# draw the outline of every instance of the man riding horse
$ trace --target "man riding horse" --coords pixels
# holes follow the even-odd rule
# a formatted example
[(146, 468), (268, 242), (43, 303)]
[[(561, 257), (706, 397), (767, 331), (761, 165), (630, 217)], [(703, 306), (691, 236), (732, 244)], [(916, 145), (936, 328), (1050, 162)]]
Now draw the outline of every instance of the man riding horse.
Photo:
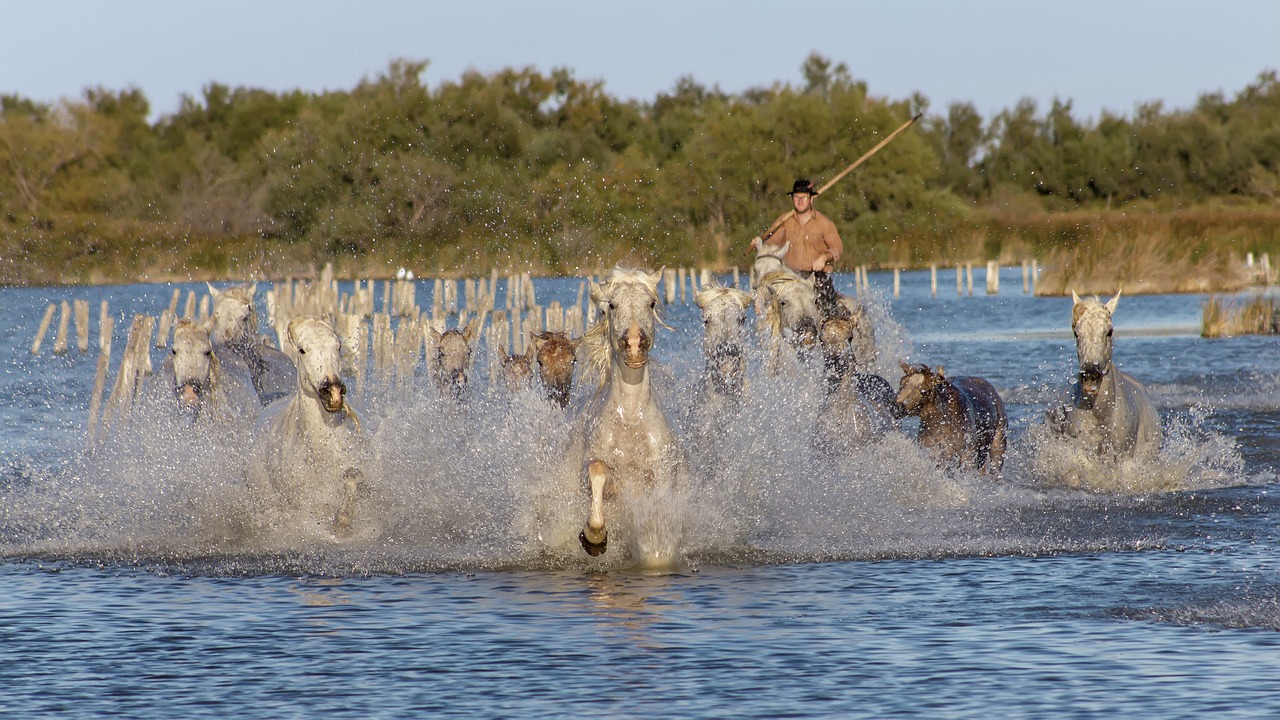
[(792, 271), (804, 277), (813, 276), (820, 309), (824, 315), (832, 315), (837, 298), (830, 275), (834, 264), (843, 254), (843, 244), (835, 225), (828, 217), (814, 209), (813, 202), (817, 192), (812, 182), (806, 179), (797, 179), (790, 194), (794, 210), (781, 216), (771, 225), (772, 231), (764, 238), (758, 236), (752, 239), (751, 246), (758, 251), (763, 245), (778, 247), (790, 243), (783, 260)]

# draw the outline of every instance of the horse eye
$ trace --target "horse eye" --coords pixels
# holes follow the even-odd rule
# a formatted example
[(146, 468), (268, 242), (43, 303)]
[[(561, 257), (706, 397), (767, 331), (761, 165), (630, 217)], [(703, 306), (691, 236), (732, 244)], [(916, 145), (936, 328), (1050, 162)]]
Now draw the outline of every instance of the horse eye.
[(1113, 329), (1111, 328), (1109, 328), (1107, 332), (1107, 336), (1110, 337), (1113, 335)]
[(178, 354), (178, 350), (175, 348), (171, 350), (171, 352), (173, 355), (177, 355)]
[(652, 300), (651, 300), (650, 304), (650, 308), (653, 309), (656, 307), (656, 301)]
[(300, 347), (299, 346), (298, 351), (300, 355), (304, 355), (306, 354), (306, 350), (304, 348)]
[(610, 301), (608, 306), (610, 310), (616, 309), (616, 306), (614, 302)]
[(788, 303), (788, 301), (784, 300), (779, 300), (779, 305), (782, 306), (786, 306)]
[(206, 357), (210, 357), (213, 355), (212, 354), (211, 350), (207, 350), (203, 353)]

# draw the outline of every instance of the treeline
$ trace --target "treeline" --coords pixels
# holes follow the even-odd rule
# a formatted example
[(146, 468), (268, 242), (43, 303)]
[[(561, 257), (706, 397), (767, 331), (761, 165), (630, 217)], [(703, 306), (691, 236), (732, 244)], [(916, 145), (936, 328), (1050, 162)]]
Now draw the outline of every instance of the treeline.
[[(1242, 213), (1266, 217), (1234, 240), (1238, 251), (1280, 251), (1275, 204), (1280, 195), (1280, 86), (1273, 70), (1232, 98), (1208, 93), (1190, 110), (1141, 105), (1131, 117), (1105, 113), (1098, 119), (1077, 118), (1069, 101), (1056, 101), (1042, 114), (1030, 99), (985, 120), (969, 102), (934, 111), (923, 96), (895, 100), (874, 95), (845, 68), (815, 53), (802, 65), (803, 81), (729, 94), (685, 78), (650, 102), (622, 101), (566, 70), (509, 69), (489, 75), (472, 72), (432, 89), (421, 82), (426, 62), (399, 61), (348, 91), (314, 94), (209, 85), (200, 98), (185, 97), (178, 111), (151, 123), (148, 99), (138, 90), (89, 89), (81, 99), (48, 104), (0, 95), (0, 282), (92, 281), (283, 274), (332, 260), (355, 273), (384, 272), (402, 265), (430, 272), (519, 268), (568, 273), (628, 260), (653, 264), (734, 264), (746, 242), (789, 206), (785, 193), (798, 175), (822, 183), (918, 111), (927, 116), (818, 202), (842, 229), (851, 262), (896, 263), (982, 259), (1013, 248), (1076, 243), (1083, 212), (1102, 228), (1110, 212), (1172, 214), (1194, 207), (1222, 213), (1227, 231)], [(1012, 238), (1009, 228), (1033, 226), (1042, 219), (1051, 228)]]

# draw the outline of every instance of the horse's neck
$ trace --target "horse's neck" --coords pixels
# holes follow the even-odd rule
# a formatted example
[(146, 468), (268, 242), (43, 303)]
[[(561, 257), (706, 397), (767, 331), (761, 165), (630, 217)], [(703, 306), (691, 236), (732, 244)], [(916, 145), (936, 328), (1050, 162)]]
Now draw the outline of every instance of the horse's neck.
[(949, 382), (944, 382), (939, 388), (934, 398), (927, 402), (922, 406), (920, 414), (922, 431), (929, 429), (951, 425), (961, 425), (964, 421), (963, 402), (958, 389)]
[(610, 404), (621, 408), (624, 413), (641, 412), (653, 402), (652, 389), (647, 365), (637, 369), (629, 368), (615, 355), (609, 382), (609, 398)]

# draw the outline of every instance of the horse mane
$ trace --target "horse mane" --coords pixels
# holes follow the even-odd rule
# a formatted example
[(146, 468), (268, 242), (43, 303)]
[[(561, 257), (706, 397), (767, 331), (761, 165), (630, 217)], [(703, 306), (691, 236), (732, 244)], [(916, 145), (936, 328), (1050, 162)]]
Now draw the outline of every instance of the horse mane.
[(729, 297), (739, 304), (744, 309), (750, 305), (750, 294), (738, 289), (723, 286), (717, 280), (713, 280), (695, 295), (695, 303), (700, 309), (712, 303), (725, 297)]
[[(581, 342), (585, 359), (585, 374), (602, 386), (609, 378), (614, 350), (608, 334), (608, 307), (603, 294), (608, 287), (615, 283), (634, 283), (642, 285), (655, 301), (659, 299), (656, 279), (644, 270), (625, 268), (619, 265), (610, 270), (600, 285), (592, 284), (591, 297), (599, 312), (599, 316), (595, 324), (582, 335)], [(660, 311), (661, 303), (656, 303), (653, 311), (654, 319), (658, 324), (662, 324)]]

